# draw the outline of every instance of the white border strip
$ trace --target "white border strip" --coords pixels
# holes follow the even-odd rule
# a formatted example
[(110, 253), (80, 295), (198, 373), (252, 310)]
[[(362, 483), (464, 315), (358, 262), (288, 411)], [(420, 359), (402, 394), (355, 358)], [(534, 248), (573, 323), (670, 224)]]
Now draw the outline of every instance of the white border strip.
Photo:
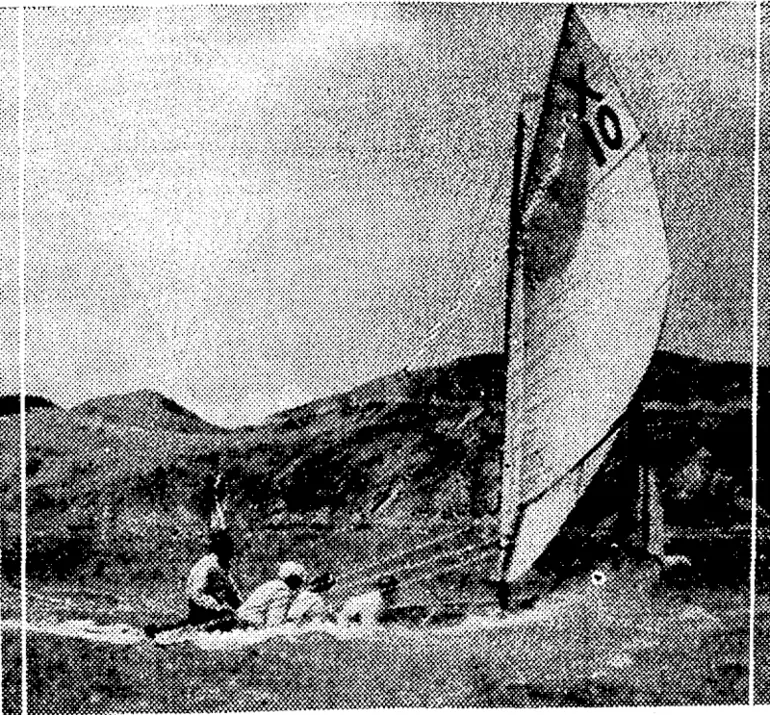
[(25, 286), (24, 188), (25, 131), (24, 124), (25, 98), (24, 29), (24, 6), (20, 5), (17, 10), (18, 113), (17, 119), (18, 169), (18, 212), (19, 266), (18, 276), (19, 296), (19, 327), (20, 447), (20, 565), (21, 593), (20, 616), (21, 623), (20, 640), (21, 669), (20, 674), (20, 706), (22, 715), (26, 715), (28, 710), (27, 693), (27, 622), (26, 577), (27, 516), (26, 511), (26, 405), (25, 344), (25, 326), (26, 322), (25, 305), (26, 301)]
[(759, 345), (759, 192), (760, 172), (760, 111), (761, 87), (761, 0), (755, 0), (755, 105), (754, 128), (754, 197), (752, 275), (752, 329), (751, 390), (752, 424), (751, 429), (752, 471), (751, 520), (751, 551), (749, 595), (749, 677), (748, 681), (749, 695), (748, 700), (749, 706), (753, 706), (755, 701), (755, 633), (757, 538), (757, 493), (758, 471), (757, 453), (758, 373)]

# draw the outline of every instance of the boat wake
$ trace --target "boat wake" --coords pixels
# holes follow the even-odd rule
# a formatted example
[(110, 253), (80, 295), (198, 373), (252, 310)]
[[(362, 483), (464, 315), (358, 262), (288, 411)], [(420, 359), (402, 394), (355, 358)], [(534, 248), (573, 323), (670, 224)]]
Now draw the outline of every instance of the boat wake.
[[(121, 623), (105, 625), (99, 625), (91, 620), (69, 620), (56, 623), (49, 622), (27, 623), (27, 632), (38, 633), (90, 641), (108, 643), (119, 645), (135, 645), (147, 639), (141, 630), (129, 625)], [(19, 621), (13, 622), (4, 622), (3, 626), (18, 629), (22, 628)]]
[[(329, 639), (340, 641), (423, 641), (435, 638), (444, 640), (465, 638), (483, 632), (520, 631), (533, 625), (556, 629), (578, 627), (618, 628), (638, 634), (657, 633), (673, 622), (692, 625), (697, 629), (721, 627), (720, 619), (699, 606), (650, 597), (644, 585), (645, 574), (633, 569), (629, 572), (615, 573), (597, 580), (595, 571), (590, 577), (582, 577), (540, 600), (532, 607), (503, 614), (493, 609), (466, 613), (454, 622), (426, 619), (421, 623), (398, 622), (368, 627), (316, 621), (303, 626), (288, 624), (270, 628), (251, 628), (226, 631), (206, 631), (195, 625), (159, 632), (153, 640), (149, 640), (142, 629), (123, 623), (100, 625), (91, 620), (43, 621), (26, 625), (29, 632), (127, 646), (144, 643), (167, 647), (186, 642), (206, 651), (237, 650), (275, 641), (298, 643)], [(3, 621), (3, 628), (18, 629), (21, 625), (19, 621)]]
[[(332, 623), (314, 623), (299, 627), (289, 624), (273, 628), (237, 630), (226, 632), (190, 633), (188, 640), (204, 650), (215, 650), (238, 649), (274, 640), (281, 640), (289, 642), (300, 642), (326, 636), (341, 641), (365, 641), (424, 640), (431, 638), (465, 637), (473, 632), (513, 629), (532, 623), (552, 623), (558, 615), (555, 611), (541, 608), (524, 611), (503, 616), (495, 614), (469, 615), (458, 623), (449, 626), (409, 625), (394, 624), (369, 627), (349, 626)], [(160, 645), (164, 644), (163, 633), (155, 639)], [(165, 643), (175, 642), (172, 635)]]
[[(467, 615), (460, 622), (445, 626), (388, 624), (370, 627), (350, 626), (327, 622), (316, 622), (303, 626), (289, 624), (263, 629), (251, 628), (208, 632), (192, 625), (156, 634), (153, 642), (160, 646), (190, 643), (204, 650), (224, 650), (239, 649), (277, 640), (296, 642), (320, 638), (331, 638), (341, 641), (371, 641), (422, 640), (432, 637), (446, 638), (466, 635), (473, 632), (512, 629), (534, 622), (547, 623), (558, 617), (559, 613), (569, 608), (567, 601), (563, 600), (557, 604), (544, 604), (532, 609), (504, 615), (492, 613)], [(142, 630), (124, 623), (101, 625), (91, 620), (68, 620), (60, 622), (47, 621), (27, 624), (27, 632), (119, 645), (135, 645), (145, 642), (150, 642)], [(20, 621), (3, 621), (3, 628), (21, 629)]]

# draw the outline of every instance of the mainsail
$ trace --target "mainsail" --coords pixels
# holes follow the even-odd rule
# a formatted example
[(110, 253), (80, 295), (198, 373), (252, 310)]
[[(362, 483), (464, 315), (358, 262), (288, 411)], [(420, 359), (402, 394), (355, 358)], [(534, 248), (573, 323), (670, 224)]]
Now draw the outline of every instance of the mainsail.
[(520, 198), (516, 187), (512, 214), (518, 210), (509, 299), (508, 369), (500, 526), (502, 550), (498, 579), (512, 583), (524, 575), (551, 541), (602, 462), (615, 437), (616, 429), (646, 370), (658, 339), (667, 300), (669, 267), (664, 229), (645, 143), (606, 59), (574, 9), (566, 11)]

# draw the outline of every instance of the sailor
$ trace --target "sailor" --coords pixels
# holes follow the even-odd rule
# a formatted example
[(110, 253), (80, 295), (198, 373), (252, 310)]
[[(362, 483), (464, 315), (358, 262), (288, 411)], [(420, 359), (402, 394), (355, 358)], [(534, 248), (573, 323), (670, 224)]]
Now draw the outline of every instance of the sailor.
[(160, 626), (151, 623), (144, 627), (145, 634), (151, 638), (162, 632), (172, 630), (191, 625), (227, 630), (238, 624), (235, 613), (240, 604), (240, 598), (229, 573), (234, 547), (232, 539), (227, 531), (220, 529), (210, 532), (208, 553), (199, 560), (192, 568), (187, 581), (186, 592), (188, 599), (188, 616), (184, 621)]
[(299, 626), (314, 622), (325, 622), (333, 620), (333, 616), (328, 604), (323, 595), (335, 585), (336, 579), (330, 573), (324, 573), (312, 579), (305, 590), (298, 594), (288, 611), (287, 621)]
[(238, 619), (250, 626), (259, 628), (276, 626), (284, 623), (291, 606), (307, 579), (307, 571), (301, 564), (294, 562), (286, 562), (279, 567), (277, 579), (266, 582), (257, 588), (246, 600), (237, 611)]
[(359, 596), (351, 598), (343, 605), (338, 617), (338, 622), (344, 625), (357, 624), (363, 626), (370, 627), (381, 621), (387, 609), (394, 604), (398, 593), (398, 580), (394, 575), (388, 574), (377, 579), (374, 590), (365, 593)]
[(189, 613), (188, 622), (192, 625), (199, 625), (213, 621), (234, 620), (236, 610), (240, 605), (240, 598), (231, 578), (229, 571), (234, 551), (234, 544), (228, 532), (224, 530), (216, 530), (211, 533), (209, 540), (209, 553), (199, 560), (192, 569), (188, 577), (186, 593), (188, 597)]

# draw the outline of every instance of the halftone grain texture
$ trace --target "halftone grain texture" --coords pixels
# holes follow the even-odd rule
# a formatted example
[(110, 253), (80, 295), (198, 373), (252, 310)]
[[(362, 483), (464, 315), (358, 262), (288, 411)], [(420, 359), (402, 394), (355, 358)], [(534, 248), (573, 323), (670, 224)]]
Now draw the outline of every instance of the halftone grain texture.
[[(760, 352), (768, 344), (767, 317), (770, 313), (770, 281), (767, 276), (770, 262), (770, 12), (766, 4), (761, 4), (761, 17), (759, 123), (759, 204), (758, 208), (759, 270), (758, 280), (759, 338)], [(770, 563), (770, 541), (760, 538), (757, 543), (757, 565), (756, 588), (760, 598), (756, 611), (755, 630), (755, 674), (755, 703), (760, 704), (770, 703), (770, 647), (766, 600), (762, 598), (770, 589), (770, 573), (767, 568)], [(758, 466), (757, 498), (758, 502), (758, 525), (760, 530), (767, 525), (767, 506), (770, 495), (768, 478), (762, 474), (767, 469), (762, 437), (767, 431), (767, 417), (766, 408), (757, 412)], [(759, 405), (765, 404), (762, 399), (768, 392), (760, 371), (758, 379)]]
[(518, 293), (512, 296), (501, 512), (501, 533), (514, 539), (513, 552), (502, 577), (512, 582), (525, 574), (555, 535), (609, 452), (617, 423), (627, 409), (646, 370), (661, 333), (671, 277), (663, 223), (646, 147), (608, 62), (575, 10), (566, 13), (549, 77), (523, 191), (520, 244), (522, 255)]
[[(28, 108), (28, 381), (30, 391), (67, 407), (101, 395), (152, 389), (215, 424), (234, 426), (256, 423), (274, 412), (353, 387), (409, 363), (437, 320), (446, 320), (457, 290), (482, 273), (488, 277), (418, 366), (501, 349), (503, 280), (500, 264), (490, 270), (505, 244), (515, 113), (523, 96), (530, 126), (534, 125), (563, 13), (561, 6), (427, 5), (341, 6), (68, 9), (33, 11), (27, 24)], [(724, 6), (581, 7), (581, 15), (609, 57), (647, 138), (676, 274), (663, 348), (718, 361), (749, 361), (753, 43), (750, 7)]]
[[(281, 562), (300, 561), (312, 575), (330, 570), (339, 581), (325, 596), (333, 611), (393, 573), (401, 585), (387, 625), (367, 640), (344, 640), (320, 633), (281, 637), (224, 653), (192, 644), (119, 646), (46, 633), (31, 634), (28, 656), (31, 712), (200, 711), (404, 706), (469, 707), (719, 704), (747, 702), (748, 371), (745, 364), (750, 145), (750, 9), (733, 6), (586, 7), (583, 19), (609, 56), (646, 132), (672, 250), (674, 311), (660, 350), (605, 461), (537, 566), (543, 597), (502, 629), (490, 614), (501, 493), (500, 448), (503, 440), (502, 285), (514, 114), (524, 95), (526, 112), (536, 115), (564, 8), (554, 6), (370, 5), (40, 9), (28, 11), (28, 365), (30, 390), (56, 404), (39, 402), (27, 421), (29, 617), (36, 623), (87, 620), (80, 633), (115, 624), (170, 626), (188, 617), (187, 574), (205, 553), (210, 526), (224, 522), (236, 543), (229, 571), (243, 597), (277, 574)], [(637, 474), (656, 472), (672, 554), (686, 555), (667, 572), (639, 548)], [(10, 637), (4, 667), (14, 683), (17, 644)], [(467, 613), (482, 620), (484, 628), (468, 629)], [(7, 453), (13, 420), (0, 435)]]

